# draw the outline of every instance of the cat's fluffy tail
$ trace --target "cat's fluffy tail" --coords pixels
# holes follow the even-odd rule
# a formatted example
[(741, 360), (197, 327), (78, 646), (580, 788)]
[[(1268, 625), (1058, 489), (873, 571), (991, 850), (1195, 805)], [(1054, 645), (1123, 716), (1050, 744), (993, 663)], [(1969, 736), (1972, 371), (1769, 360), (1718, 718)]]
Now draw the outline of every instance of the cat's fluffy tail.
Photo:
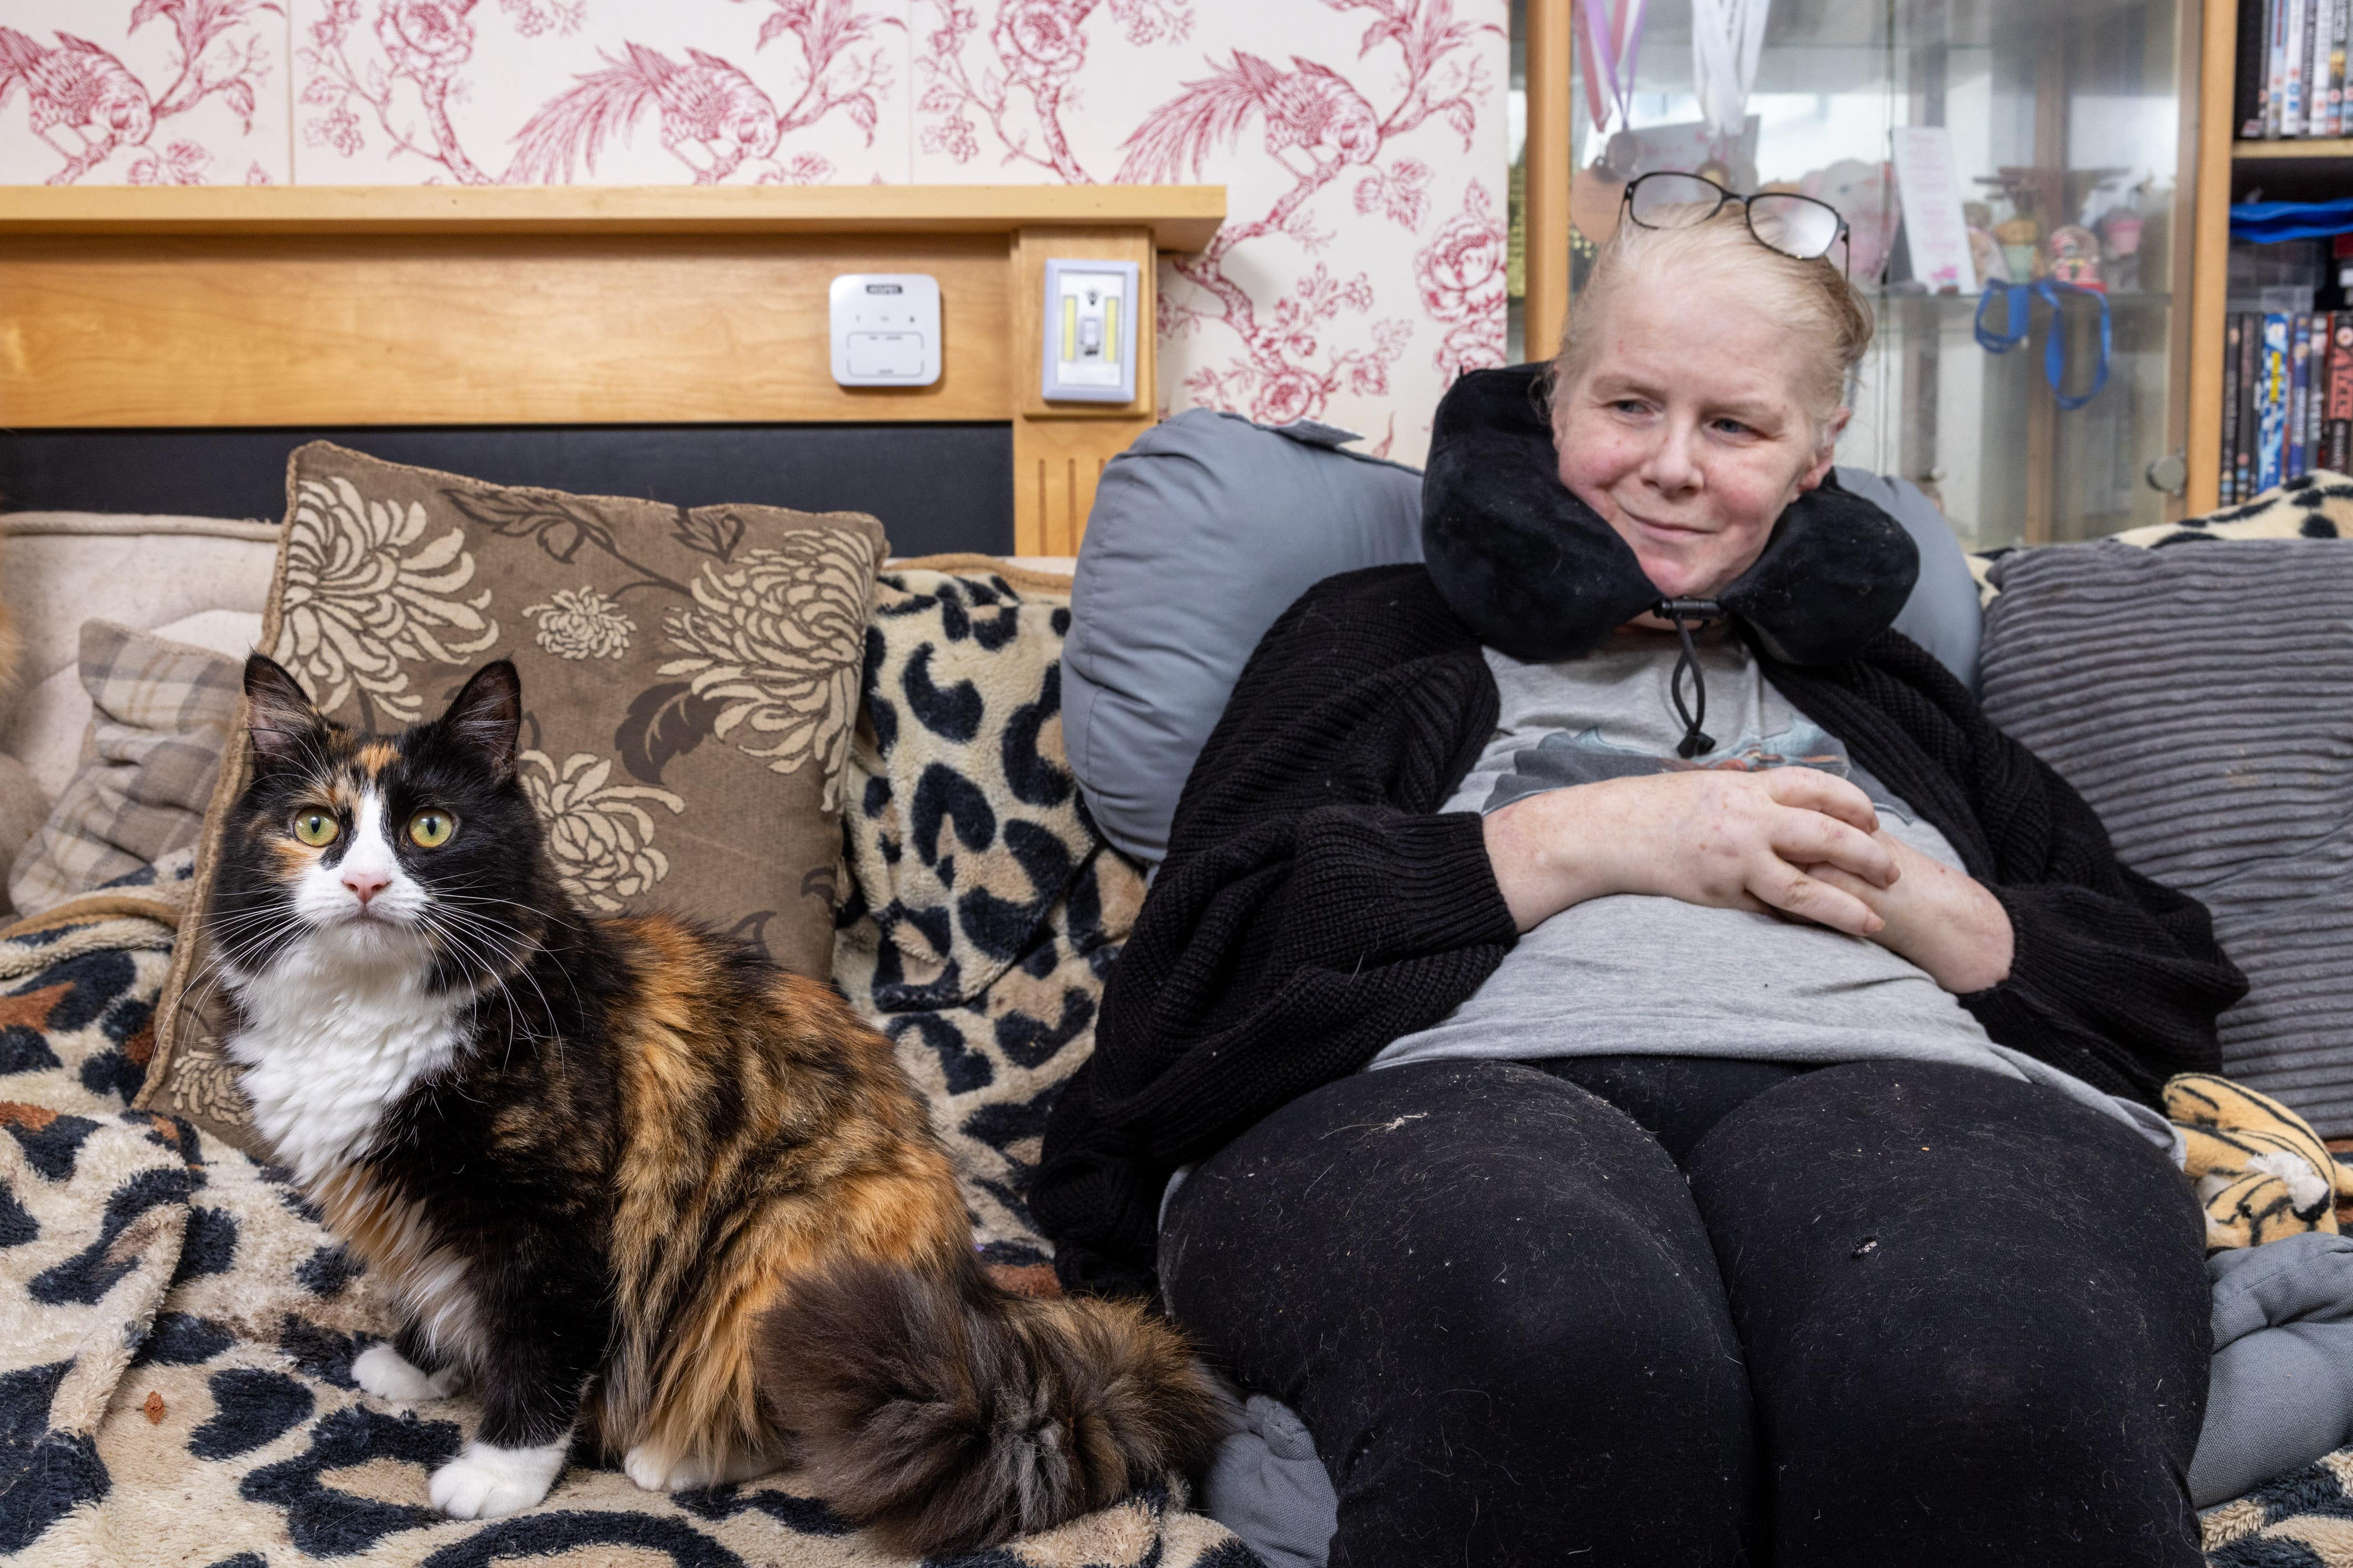
[(762, 1390), (823, 1498), (899, 1552), (918, 1554), (973, 1550), (1059, 1524), (1111, 1503), (1166, 1471), (1198, 1472), (1214, 1448), (1224, 1425), (1222, 1392), (1176, 1330), (1134, 1306), (1092, 1299), (1032, 1300), (1001, 1289), (968, 1257), (935, 1273), (861, 1261), (795, 1284), (789, 1300), (767, 1313), (757, 1340)]

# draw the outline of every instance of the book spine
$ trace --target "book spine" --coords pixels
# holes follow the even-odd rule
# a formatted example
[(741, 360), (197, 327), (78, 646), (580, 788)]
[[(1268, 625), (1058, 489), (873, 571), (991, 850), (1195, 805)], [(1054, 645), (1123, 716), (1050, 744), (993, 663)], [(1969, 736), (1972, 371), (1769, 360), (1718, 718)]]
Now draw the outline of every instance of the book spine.
[(2320, 365), (2313, 362), (2313, 318), (2301, 314), (2296, 320), (2296, 343), (2304, 353), (2304, 363), (2296, 370), (2296, 427), (2292, 435), (2296, 444), (2296, 475), (2309, 475), (2318, 456), (2313, 449), (2313, 396), (2320, 388)]
[(2282, 83), (2283, 100), (2281, 136), (2287, 140), (2303, 135), (2304, 94), (2303, 55), (2305, 12), (2311, 0), (2283, 0), (2284, 20), (2282, 49)]
[(2305, 0), (2302, 22), (2307, 35), (2301, 50), (2302, 59), (2300, 95), (2303, 112), (2303, 136), (2320, 137), (2327, 133), (2328, 85), (2327, 68), (2332, 42), (2335, 0)]
[(2293, 479), (2306, 471), (2306, 402), (2308, 392), (2308, 328), (2305, 315), (2298, 313), (2289, 316), (2289, 382), (2282, 479)]
[(2268, 8), (2255, 0), (2242, 0), (2239, 8), (2233, 91), (2233, 135), (2240, 140), (2258, 139), (2263, 135), (2263, 91), (2265, 78), (2265, 24)]
[(2321, 135), (2320, 96), (2325, 89), (2319, 76), (2318, 66), (2326, 33), (2318, 20), (2323, 8), (2333, 9), (2333, 0), (2303, 0), (2300, 82), (2302, 110), (2301, 133), (2307, 137)]
[(2245, 313), (2241, 348), (2240, 427), (2234, 460), (2236, 474), (2234, 494), (2242, 504), (2254, 497), (2256, 456), (2260, 446), (2259, 423), (2259, 378), (2262, 357), (2263, 317), (2258, 313)]
[(2221, 475), (2220, 503), (2227, 507), (2236, 500), (2233, 455), (2240, 434), (2240, 362), (2244, 323), (2241, 316), (2233, 313), (2227, 319), (2225, 337), (2224, 380), (2220, 462)]
[(2331, 322), (2328, 313), (2316, 313), (2310, 319), (2309, 389), (2306, 406), (2306, 473), (2326, 468), (2325, 429), (2327, 370)]
[(2266, 138), (2275, 139), (2284, 135), (2287, 79), (2286, 39), (2290, 0), (2267, 0), (2268, 35), (2267, 47)]
[(2337, 365), (2338, 357), (2335, 341), (2340, 312), (2327, 312), (2319, 316), (2319, 344), (2316, 351), (2315, 374), (2317, 430), (2315, 440), (2314, 468), (2337, 471), (2336, 439)]
[(2330, 353), (2333, 336), (2333, 314), (2320, 311), (2313, 318), (2313, 338), (2311, 353), (2311, 394), (2308, 407), (2308, 471), (2321, 471), (2329, 467), (2329, 454), (2327, 443)]
[(2353, 310), (2340, 310), (2329, 320), (2329, 468), (2343, 475), (2353, 475)]
[(2316, 138), (2334, 136), (2336, 81), (2332, 73), (2336, 0), (2315, 0), (2314, 42), (2311, 52), (2309, 103), (2307, 114), (2307, 134)]
[(2310, 108), (2306, 118), (2309, 135), (2327, 138), (2335, 134), (2335, 114), (2336, 83), (2332, 69), (2336, 0), (2315, 0), (2314, 38), (2310, 73), (2312, 82)]
[(2285, 315), (2274, 312), (2263, 315), (2262, 354), (2259, 370), (2259, 437), (2255, 464), (2257, 494), (2268, 491), (2282, 483), (2284, 459), (2287, 408), (2288, 321)]
[(2348, 30), (2353, 30), (2353, 0), (2337, 0), (2333, 16), (2329, 16), (2329, 136), (2344, 136), (2346, 131), (2346, 48), (2353, 37), (2348, 37)]

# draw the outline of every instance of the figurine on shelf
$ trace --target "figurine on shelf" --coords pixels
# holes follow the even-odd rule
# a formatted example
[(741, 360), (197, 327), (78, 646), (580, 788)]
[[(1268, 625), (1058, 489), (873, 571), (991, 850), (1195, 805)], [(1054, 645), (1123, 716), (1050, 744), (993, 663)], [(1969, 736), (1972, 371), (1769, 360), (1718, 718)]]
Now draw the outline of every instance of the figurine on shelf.
[(2077, 225), (2065, 225), (2054, 230), (2050, 238), (2050, 260), (2048, 274), (2054, 281), (2104, 294), (2107, 290), (2100, 272), (2098, 238), (2088, 229)]
[(2027, 281), (2040, 275), (2037, 265), (2040, 227), (2032, 216), (2021, 213), (1996, 226), (1993, 232), (2003, 251), (2008, 277), (2010, 281)]
[(1991, 231), (2003, 247), (2010, 281), (2021, 283), (2039, 279), (2045, 274), (2047, 258), (2040, 247), (2047, 216), (2069, 210), (2062, 202), (2062, 172), (2037, 166), (2003, 165), (1992, 174), (1978, 176), (1976, 184), (1992, 187), (1995, 199), (2007, 204), (2012, 216), (1994, 225)]
[(2105, 271), (2112, 289), (2125, 292), (2140, 289), (2140, 252), (2145, 221), (2138, 202), (2148, 183), (2145, 181), (2125, 193), (2120, 202), (2102, 214), (2094, 226), (2102, 240), (2107, 265)]
[(1992, 283), (2008, 283), (2012, 281), (2003, 247), (1988, 228), (1973, 225), (1968, 227), (1970, 248), (1980, 288)]
[(2144, 220), (2137, 209), (2126, 206), (2113, 208), (2100, 220), (2099, 228), (2110, 256), (2121, 259), (2136, 257), (2138, 253)]

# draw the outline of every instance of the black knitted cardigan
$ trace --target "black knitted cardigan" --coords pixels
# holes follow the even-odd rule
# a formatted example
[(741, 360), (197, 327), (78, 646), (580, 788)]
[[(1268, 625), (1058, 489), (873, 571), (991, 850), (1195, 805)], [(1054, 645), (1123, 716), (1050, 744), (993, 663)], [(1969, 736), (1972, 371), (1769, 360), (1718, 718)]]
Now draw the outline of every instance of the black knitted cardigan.
[[(1303, 1092), (1356, 1070), (1389, 1040), (1437, 1022), (1479, 986), (1517, 940), (1473, 812), (1440, 813), (1496, 725), (1500, 699), (1476, 638), (1453, 616), (1421, 566), (1377, 567), (1324, 580), (1287, 610), (1257, 647), (1183, 790), (1164, 862), (1107, 984), (1092, 1055), (1053, 1105), (1030, 1197), (1067, 1288), (1101, 1294), (1150, 1294), (1158, 1202), (1166, 1178)], [(2120, 865), (2094, 813), (2050, 767), (1989, 722), (1970, 693), (1916, 644), (1889, 631), (1844, 663), (1800, 669), (1757, 651), (1774, 687), (1949, 839), (1967, 869), (2004, 904), (2016, 933), (2012, 973), (2000, 985), (1959, 998), (1992, 1037), (2108, 1091), (2154, 1104), (2170, 1074), (2217, 1068), (2216, 1015), (2244, 994), (2245, 981), (2216, 945), (2205, 907)]]

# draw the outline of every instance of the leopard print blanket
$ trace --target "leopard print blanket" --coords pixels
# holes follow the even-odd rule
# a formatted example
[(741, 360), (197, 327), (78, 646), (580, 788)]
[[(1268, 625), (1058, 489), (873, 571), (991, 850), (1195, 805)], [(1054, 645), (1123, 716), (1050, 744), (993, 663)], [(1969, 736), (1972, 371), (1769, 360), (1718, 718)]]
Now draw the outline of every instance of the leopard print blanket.
[[(654, 1499), (590, 1459), (575, 1466), (542, 1507), (487, 1524), (446, 1520), (424, 1505), (425, 1477), (466, 1440), (479, 1412), (464, 1399), (407, 1412), (358, 1392), (349, 1367), (392, 1323), (375, 1288), (285, 1176), (176, 1119), (126, 1109), (142, 1081), (174, 931), (121, 896), (67, 908), (0, 939), (0, 1550), (38, 1566), (274, 1568), (311, 1560), (457, 1568), (534, 1559), (656, 1568), (888, 1564), (789, 1476)], [(869, 644), (866, 705), (845, 796), (848, 888), (839, 918), (837, 982), (898, 1044), (960, 1166), (981, 1246), (997, 1277), (1020, 1289), (1051, 1289), (1049, 1251), (1021, 1202), (1052, 1092), (1088, 1052), (1103, 980), (1142, 898), (1142, 879), (1095, 835), (1070, 779), (1060, 735), (1058, 651), (1069, 620), (1066, 585), (966, 570), (886, 574)], [(932, 1568), (1250, 1568), (1248, 1549), (1163, 1489), (1011, 1547)], [(2353, 1448), (2204, 1515), (2210, 1562), (2221, 1568), (2353, 1568)]]
[[(176, 1118), (126, 1109), (142, 1081), (174, 931), (114, 894), (0, 937), (0, 1552), (42, 1568), (269, 1568), (311, 1561), (459, 1568), (543, 1558), (586, 1565), (818, 1568), (892, 1563), (786, 1475), (655, 1498), (584, 1454), (541, 1507), (493, 1522), (451, 1521), (425, 1505), (426, 1477), (470, 1437), (480, 1410), (464, 1397), (408, 1410), (359, 1392), (352, 1359), (394, 1327), (384, 1300), (286, 1176)], [(984, 1253), (999, 1278), (1018, 1289), (1050, 1289), (1050, 1256), (1020, 1202), (1051, 1090), (1087, 1054), (1102, 978), (1141, 899), (1141, 879), (1092, 833), (1067, 772), (1056, 697), (1068, 584), (1023, 577), (909, 572), (884, 576), (867, 670), (870, 702), (849, 784), (844, 840), (852, 889), (840, 911), (839, 984), (899, 1045), (959, 1163)], [(1249, 1550), (1164, 1486), (1050, 1532), (956, 1562), (959, 1568), (1250, 1568)]]

